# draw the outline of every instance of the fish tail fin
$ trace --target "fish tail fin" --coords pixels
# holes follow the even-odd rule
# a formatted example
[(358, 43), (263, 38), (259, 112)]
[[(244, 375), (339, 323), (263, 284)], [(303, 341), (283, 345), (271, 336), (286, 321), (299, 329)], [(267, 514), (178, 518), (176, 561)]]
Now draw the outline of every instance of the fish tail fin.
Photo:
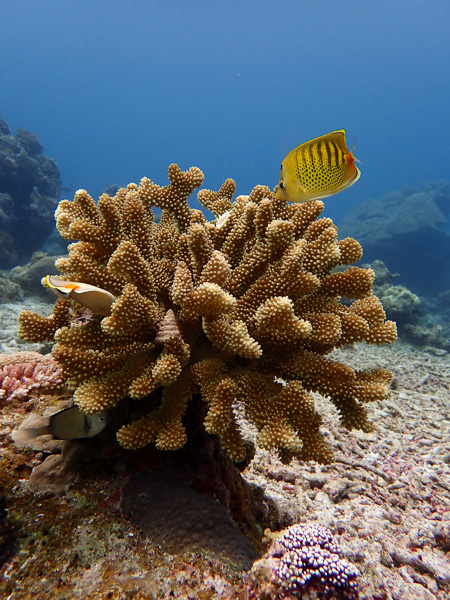
[(352, 147), (347, 156), (350, 163), (349, 157), (350, 158), (351, 156), (351, 162), (357, 162), (361, 164), (361, 161), (355, 157), (354, 152), (356, 145), (357, 140), (355, 139), (353, 143)]
[(45, 427), (29, 428), (20, 428), (12, 432), (11, 436), (16, 445), (20, 446), (23, 445), (27, 445), (33, 440), (40, 436), (45, 435), (51, 435), (51, 431), (49, 426)]

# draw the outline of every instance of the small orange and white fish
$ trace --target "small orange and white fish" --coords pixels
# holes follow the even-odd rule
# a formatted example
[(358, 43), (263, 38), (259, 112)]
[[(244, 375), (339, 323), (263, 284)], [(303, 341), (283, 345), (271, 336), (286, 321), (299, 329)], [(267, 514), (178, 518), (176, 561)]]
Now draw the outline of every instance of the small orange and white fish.
[(59, 277), (47, 275), (46, 277), (42, 278), (41, 283), (44, 287), (52, 289), (57, 295), (74, 300), (83, 306), (90, 309), (93, 313), (108, 317), (111, 313), (111, 305), (117, 299), (111, 293), (103, 289), (81, 282), (72, 282), (61, 279)]
[(287, 154), (281, 165), (280, 181), (276, 189), (276, 199), (286, 199), (293, 202), (306, 202), (327, 197), (343, 191), (355, 183), (359, 178), (361, 173), (355, 163), (356, 159), (352, 151), (348, 150), (345, 138), (345, 130), (338, 130), (303, 143)]

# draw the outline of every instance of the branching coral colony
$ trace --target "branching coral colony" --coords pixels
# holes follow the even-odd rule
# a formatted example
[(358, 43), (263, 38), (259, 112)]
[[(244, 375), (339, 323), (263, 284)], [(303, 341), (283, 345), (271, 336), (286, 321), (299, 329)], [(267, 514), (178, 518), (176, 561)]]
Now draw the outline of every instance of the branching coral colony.
[[(245, 456), (245, 448), (234, 410), (237, 401), (245, 407), (245, 416), (257, 426), (261, 447), (278, 450), (285, 461), (295, 457), (329, 463), (333, 456), (320, 432), (321, 421), (309, 392), (318, 392), (335, 403), (344, 427), (371, 430), (364, 404), (388, 397), (391, 374), (382, 368), (363, 373), (326, 357), (333, 349), (358, 342), (387, 345), (396, 339), (396, 323), (387, 320), (380, 301), (372, 294), (373, 270), (354, 267), (335, 269), (358, 261), (362, 255), (361, 245), (351, 237), (338, 241), (337, 228), (329, 218), (318, 218), (324, 208), (321, 200), (293, 205), (277, 199), (267, 187), (257, 185), (249, 196), (233, 198), (235, 182), (228, 178), (218, 192), (199, 190), (198, 201), (216, 216), (209, 223), (201, 211), (189, 208), (187, 197), (203, 183), (203, 173), (194, 166), (184, 173), (174, 164), (168, 168), (170, 184), (162, 188), (146, 178), (117, 192), (114, 198), (103, 193), (97, 205), (84, 189), (77, 191), (73, 201), (62, 200), (56, 212), (57, 228), (63, 238), (76, 241), (55, 265), (65, 279), (101, 287), (116, 296), (109, 314), (75, 320), (74, 313), (81, 310), (66, 299), (57, 299), (52, 316), (45, 318), (27, 311), (21, 312), (19, 336), (28, 341), (54, 341), (53, 356), (62, 367), (78, 406), (88, 414), (114, 407), (126, 395), (138, 401), (157, 389), (161, 396), (160, 406), (141, 419), (122, 426), (116, 435), (123, 448), (135, 449), (154, 442), (160, 450), (177, 450), (186, 443), (186, 432), (182, 421), (193, 395), (200, 393), (207, 409), (204, 425), (208, 433), (216, 435), (232, 461), (240, 462)], [(155, 223), (152, 207), (162, 208), (160, 223)], [(343, 296), (352, 302), (340, 303)]]

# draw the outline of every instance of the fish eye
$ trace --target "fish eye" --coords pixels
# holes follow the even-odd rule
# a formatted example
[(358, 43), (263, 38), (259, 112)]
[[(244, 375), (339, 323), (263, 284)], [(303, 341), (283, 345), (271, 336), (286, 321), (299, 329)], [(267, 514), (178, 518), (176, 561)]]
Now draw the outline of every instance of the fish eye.
[(102, 416), (98, 418), (98, 422), (101, 423), (103, 423), (105, 421), (105, 417), (103, 416)]

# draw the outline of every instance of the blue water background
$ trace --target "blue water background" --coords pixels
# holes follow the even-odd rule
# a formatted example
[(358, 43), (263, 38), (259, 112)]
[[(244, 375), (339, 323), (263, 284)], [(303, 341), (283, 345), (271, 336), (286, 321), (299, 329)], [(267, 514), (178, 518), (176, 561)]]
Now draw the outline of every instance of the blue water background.
[(419, 186), (430, 180), (449, 178), (450, 104), (450, 3), (443, 0), (339, 1), (170, 1), (13, 1), (0, 1), (0, 116), (14, 129), (21, 126), (36, 134), (44, 145), (44, 152), (59, 163), (67, 198), (78, 188), (86, 188), (95, 197), (110, 183), (124, 184), (148, 176), (159, 184), (167, 183), (167, 165), (176, 161), (183, 169), (195, 164), (205, 172), (205, 187), (217, 189), (226, 177), (234, 177), (239, 193), (248, 193), (255, 184), (276, 185), (281, 161), (287, 152), (302, 142), (335, 129), (346, 128), (349, 146), (356, 139), (356, 155), (361, 161), (362, 179), (351, 189), (327, 201), (326, 215), (338, 220), (361, 201), (410, 184)]

